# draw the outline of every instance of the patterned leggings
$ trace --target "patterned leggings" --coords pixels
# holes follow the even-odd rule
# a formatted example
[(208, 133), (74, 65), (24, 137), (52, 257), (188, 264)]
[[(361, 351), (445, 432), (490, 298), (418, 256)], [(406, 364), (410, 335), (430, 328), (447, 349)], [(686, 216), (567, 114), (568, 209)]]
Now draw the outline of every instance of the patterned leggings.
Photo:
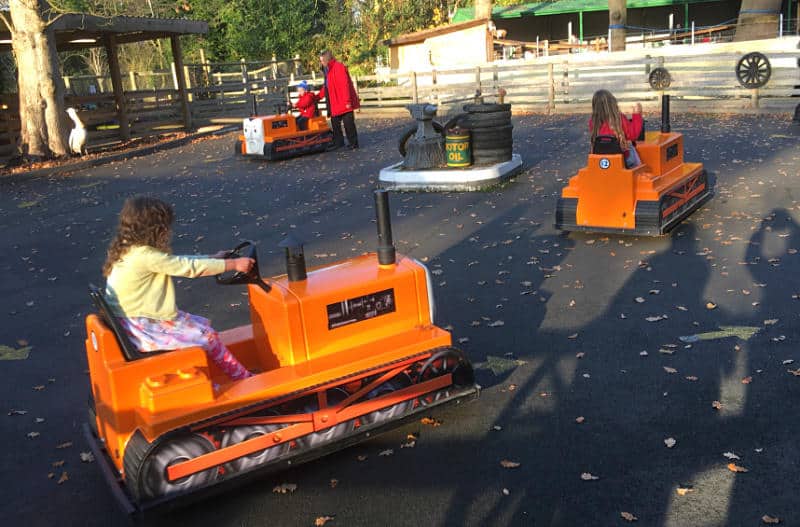
[(144, 352), (179, 349), (194, 346), (202, 347), (206, 352), (208, 358), (233, 380), (243, 379), (253, 375), (227, 348), (222, 342), (218, 333), (212, 328), (208, 319), (181, 311), (171, 320), (160, 320), (143, 317), (123, 317), (119, 319), (133, 343)]

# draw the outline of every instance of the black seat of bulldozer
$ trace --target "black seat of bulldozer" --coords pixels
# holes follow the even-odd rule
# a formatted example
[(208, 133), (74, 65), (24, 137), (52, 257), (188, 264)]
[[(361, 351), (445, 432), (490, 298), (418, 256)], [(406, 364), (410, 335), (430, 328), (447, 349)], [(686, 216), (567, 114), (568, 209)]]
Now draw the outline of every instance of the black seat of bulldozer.
[(592, 154), (605, 154), (603, 155), (619, 154), (623, 153), (617, 137), (609, 135), (598, 135), (595, 139), (592, 150)]
[(113, 313), (102, 292), (96, 285), (89, 284), (89, 294), (94, 304), (107, 326), (111, 329), (115, 336), (122, 352), (127, 361), (132, 361), (156, 354), (165, 352), (170, 350), (162, 350), (151, 352), (143, 353), (131, 342), (121, 325), (118, 319)]

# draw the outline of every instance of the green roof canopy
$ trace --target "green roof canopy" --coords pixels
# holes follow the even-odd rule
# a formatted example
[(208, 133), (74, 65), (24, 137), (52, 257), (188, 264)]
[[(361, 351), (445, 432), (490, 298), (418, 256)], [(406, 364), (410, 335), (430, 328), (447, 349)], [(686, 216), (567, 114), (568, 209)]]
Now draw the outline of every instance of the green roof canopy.
[[(522, 4), (511, 6), (494, 6), (492, 13), (492, 19), (499, 19), (520, 18), (530, 16), (541, 16), (594, 11), (608, 11), (608, 0), (557, 0)], [(719, 0), (627, 0), (628, 9), (644, 8), (714, 2)], [(470, 7), (458, 8), (451, 22), (456, 23), (474, 19), (474, 8)]]

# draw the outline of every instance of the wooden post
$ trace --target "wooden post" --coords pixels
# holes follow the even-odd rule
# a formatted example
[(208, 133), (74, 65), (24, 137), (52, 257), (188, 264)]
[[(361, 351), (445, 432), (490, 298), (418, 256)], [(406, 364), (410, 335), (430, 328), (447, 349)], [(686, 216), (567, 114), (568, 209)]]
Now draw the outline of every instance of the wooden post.
[(432, 76), (432, 93), (430, 93), (438, 106), (439, 101), (438, 90), (438, 84), (437, 73), (434, 67), (431, 72)]
[(247, 69), (247, 65), (244, 58), (240, 58), (240, 64), (241, 70), (242, 82), (244, 89), (245, 94), (249, 94), (249, 74)]
[(759, 89), (757, 88), (753, 88), (755, 89), (751, 89), (751, 108), (755, 108), (753, 109), (759, 108), (760, 105), (759, 100)]
[(192, 88), (191, 77), (188, 65), (184, 65), (183, 72), (184, 70), (184, 76), (186, 84), (186, 88), (188, 93), (188, 99), (191, 103), (193, 99), (193, 93)]
[(271, 64), (272, 74), (273, 80), (277, 80), (278, 69), (277, 64), (277, 60), (275, 55), (272, 55)]
[(418, 102), (418, 91), (417, 76), (416, 72), (412, 72), (412, 102), (415, 104), (419, 103)]
[(475, 71), (475, 75), (476, 91), (479, 92), (481, 91), (481, 70), (480, 66), (476, 66)]
[(548, 63), (547, 67), (548, 75), (548, 109), (552, 111), (555, 109), (555, 95), (554, 72), (554, 68), (553, 63)]
[(178, 80), (178, 76), (175, 62), (173, 61), (170, 65), (171, 69), (173, 87), (174, 91), (179, 89)]
[(299, 54), (294, 55), (293, 64), (293, 75), (298, 76), (302, 74), (301, 70), (300, 69), (300, 58)]
[(119, 122), (119, 132), (121, 140), (126, 141), (130, 139), (130, 130), (128, 120), (125, 97), (121, 79), (121, 77), (116, 38), (114, 35), (107, 35), (104, 39), (104, 45), (109, 65), (115, 101), (117, 108), (117, 115)]
[(133, 91), (137, 91), (138, 89), (136, 79), (136, 73), (132, 70), (130, 71), (129, 72), (129, 80), (132, 92)]
[(177, 81), (181, 102), (181, 107), (184, 118), (184, 125), (187, 131), (192, 129), (192, 117), (188, 97), (186, 83), (185, 79), (183, 75), (184, 69), (181, 43), (179, 35), (172, 35), (170, 38), (172, 52), (177, 74)]

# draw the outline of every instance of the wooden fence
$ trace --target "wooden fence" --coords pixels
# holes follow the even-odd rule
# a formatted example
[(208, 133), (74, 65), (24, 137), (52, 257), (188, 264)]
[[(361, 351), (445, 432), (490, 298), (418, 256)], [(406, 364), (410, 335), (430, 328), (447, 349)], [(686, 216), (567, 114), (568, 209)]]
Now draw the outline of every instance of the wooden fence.
[[(417, 102), (430, 102), (441, 106), (440, 113), (452, 111), (452, 107), (473, 99), (477, 91), (492, 98), (502, 87), (506, 92), (505, 101), (513, 104), (516, 110), (554, 113), (561, 112), (584, 111), (590, 103), (594, 91), (601, 87), (610, 90), (621, 102), (632, 101), (656, 104), (662, 93), (668, 93), (679, 108), (723, 111), (744, 108), (753, 109), (764, 108), (790, 111), (798, 104), (800, 95), (800, 51), (765, 52), (771, 67), (771, 75), (764, 87), (752, 89), (742, 87), (737, 79), (736, 67), (743, 54), (731, 53), (674, 57), (648, 56), (617, 60), (611, 55), (592, 61), (577, 62), (562, 60), (501, 65), (501, 64), (424, 72), (398, 73), (358, 78), (359, 94), (364, 112), (389, 112), (403, 109), (405, 105)], [(657, 67), (666, 68), (671, 78), (670, 86), (663, 91), (650, 88), (649, 73)]]
[[(408, 115), (405, 106), (414, 102), (429, 102), (440, 106), (439, 116), (459, 111), (463, 103), (472, 101), (477, 91), (493, 100), (501, 88), (506, 91), (505, 101), (513, 104), (515, 111), (554, 112), (588, 111), (593, 92), (601, 87), (611, 90), (622, 103), (639, 101), (654, 110), (662, 93), (669, 93), (677, 111), (692, 109), (718, 111), (757, 109), (792, 111), (800, 100), (800, 51), (793, 42), (774, 50), (758, 43), (743, 43), (740, 48), (762, 48), (771, 65), (771, 76), (763, 88), (745, 89), (738, 82), (735, 69), (744, 52), (704, 45), (687, 55), (671, 55), (653, 50), (648, 54), (575, 54), (463, 68), (355, 77), (362, 106), (361, 113), (368, 115)], [(216, 123), (234, 123), (251, 114), (253, 97), (257, 101), (259, 113), (272, 113), (290, 99), (295, 100), (293, 86), (305, 78), (315, 90), (321, 88), (322, 80), (317, 74), (303, 74), (297, 61), (273, 61), (263, 63), (187, 64), (184, 70), (194, 126)], [(150, 135), (184, 128), (176, 76), (174, 72), (154, 72), (159, 75), (127, 74), (124, 98), (132, 136)], [(92, 94), (77, 86), (88, 86), (92, 79), (102, 88), (101, 79), (70, 77), (69, 83), (74, 93), (66, 97), (66, 105), (75, 107), (89, 130), (90, 149), (118, 139), (119, 121), (113, 94), (103, 91)], [(0, 95), (0, 156), (9, 156), (15, 151), (20, 128), (16, 95)], [(671, 85), (664, 91), (652, 89), (648, 82), (649, 73), (656, 67), (667, 68), (671, 78)]]

